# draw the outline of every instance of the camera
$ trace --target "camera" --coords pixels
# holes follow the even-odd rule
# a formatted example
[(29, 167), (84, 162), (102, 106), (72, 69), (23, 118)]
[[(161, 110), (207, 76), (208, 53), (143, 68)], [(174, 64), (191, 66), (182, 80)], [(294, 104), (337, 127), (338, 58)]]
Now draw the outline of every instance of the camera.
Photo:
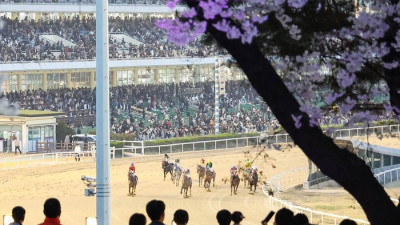
[(96, 178), (95, 177), (91, 177), (83, 175), (82, 174), (81, 179), (82, 181), (91, 182), (89, 183), (96, 182)]

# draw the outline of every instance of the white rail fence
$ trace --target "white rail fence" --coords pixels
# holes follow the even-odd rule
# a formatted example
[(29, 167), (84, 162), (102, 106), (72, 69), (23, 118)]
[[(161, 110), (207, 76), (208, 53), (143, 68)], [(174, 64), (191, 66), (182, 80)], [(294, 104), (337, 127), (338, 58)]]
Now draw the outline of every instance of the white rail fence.
[(267, 182), (263, 184), (262, 189), (263, 193), (269, 198), (269, 202), (273, 209), (276, 211), (284, 207), (288, 208), (296, 213), (303, 213), (308, 216), (309, 220), (311, 224), (332, 225), (337, 225), (344, 219), (351, 219), (359, 224), (364, 225), (370, 224), (368, 221), (357, 219), (350, 218), (346, 216), (343, 216), (311, 209), (295, 205), (292, 203), (270, 195), (268, 194), (272, 187), (273, 192), (278, 192), (283, 191), (301, 184), (305, 181), (307, 177), (303, 174), (308, 171), (306, 167), (301, 167), (299, 168), (293, 169), (274, 176), (270, 178)]
[(0, 158), (0, 170), (8, 169), (21, 168), (36, 166), (43, 165), (50, 165), (55, 164), (70, 163), (75, 162), (78, 158), (77, 156), (79, 156), (79, 161), (93, 161), (92, 153), (89, 151), (83, 152), (78, 153), (72, 152), (65, 152), (49, 153), (39, 154), (23, 155), (12, 157), (4, 157)]
[[(225, 139), (174, 144), (151, 146), (145, 146), (141, 143), (136, 141), (124, 141), (124, 148), (116, 148), (113, 152), (111, 149), (111, 159), (118, 158), (134, 157), (140, 155), (155, 155), (169, 153), (167, 154), (194, 151), (221, 150), (242, 147), (261, 145), (260, 137), (253, 136), (255, 137), (248, 137)], [(7, 164), (8, 169), (24, 167), (53, 163), (62, 163), (69, 162), (69, 160), (59, 160), (56, 155), (62, 153), (48, 153), (44, 154), (39, 154), (4, 158), (0, 158), (0, 169), (5, 169)], [(368, 128), (356, 128), (336, 130), (331, 136), (334, 137), (339, 137), (362, 136), (367, 134), (380, 133), (384, 134), (389, 133), (391, 134), (400, 132), (400, 125), (392, 125), (388, 126), (376, 126)], [(289, 143), (293, 142), (292, 138), (287, 134), (280, 134), (276, 135), (270, 135), (266, 137), (269, 144), (285, 143)], [(73, 152), (67, 152), (64, 154), (76, 154)], [(29, 164), (21, 163), (28, 160)], [(32, 160), (42, 158), (41, 162), (36, 163), (41, 160)], [(92, 157), (96, 154), (92, 152)]]
[(375, 178), (378, 180), (381, 185), (385, 186), (386, 184), (394, 182), (399, 181), (400, 176), (399, 174), (400, 170), (400, 166), (399, 168), (397, 168), (386, 170), (376, 174), (374, 174)]
[[(235, 148), (242, 147), (253, 146), (261, 144), (260, 137), (253, 136), (255, 137), (247, 137), (215, 140), (183, 143), (171, 144), (166, 145), (148, 146), (140, 145), (142, 146), (134, 146), (132, 141), (123, 141), (125, 148), (116, 148), (116, 158), (129, 157), (142, 154), (147, 155), (163, 154), (168, 153), (168, 154), (192, 151), (215, 150)], [(337, 130), (330, 136), (336, 138), (340, 138), (360, 136), (375, 134), (391, 134), (400, 132), (400, 125), (391, 125), (389, 126), (375, 126), (367, 128), (354, 128)], [(287, 134), (280, 134), (276, 135), (268, 135), (266, 138), (270, 144), (287, 143), (293, 142), (293, 139)], [(133, 153), (135, 154), (128, 154)]]

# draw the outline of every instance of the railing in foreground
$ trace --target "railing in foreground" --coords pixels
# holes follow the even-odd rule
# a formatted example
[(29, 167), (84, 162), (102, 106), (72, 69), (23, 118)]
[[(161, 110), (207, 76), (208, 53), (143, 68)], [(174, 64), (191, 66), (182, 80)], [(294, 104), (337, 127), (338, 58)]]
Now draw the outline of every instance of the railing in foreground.
[(262, 191), (269, 199), (270, 204), (275, 211), (285, 207), (291, 210), (295, 213), (302, 213), (308, 216), (310, 224), (333, 225), (337, 225), (344, 219), (351, 219), (359, 224), (364, 225), (370, 224), (370, 222), (359, 219), (355, 219), (347, 217), (315, 210), (294, 205), (293, 203), (283, 200), (273, 196), (269, 195), (270, 188), (277, 187), (277, 191), (282, 191), (290, 188), (288, 184), (292, 183), (294, 185), (291, 187), (298, 185), (298, 182), (287, 182), (288, 178), (290, 180), (293, 176), (304, 171), (305, 166), (299, 168), (293, 169), (274, 176), (266, 182), (267, 183), (262, 185)]

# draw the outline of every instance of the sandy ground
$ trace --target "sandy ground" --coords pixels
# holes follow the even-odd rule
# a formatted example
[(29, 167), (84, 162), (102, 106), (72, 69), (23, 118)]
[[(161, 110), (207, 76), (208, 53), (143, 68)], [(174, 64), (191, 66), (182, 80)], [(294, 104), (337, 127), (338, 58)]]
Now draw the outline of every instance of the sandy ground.
[[(111, 161), (111, 224), (127, 224), (130, 216), (136, 212), (145, 213), (145, 204), (152, 199), (162, 199), (166, 204), (166, 224), (171, 224), (172, 217), (175, 210), (181, 208), (186, 209), (189, 213), (190, 219), (189, 224), (216, 224), (215, 216), (218, 210), (226, 208), (231, 211), (240, 210), (246, 217), (242, 224), (247, 225), (259, 224), (271, 208), (267, 199), (259, 188), (253, 196), (240, 184), (237, 196), (230, 196), (230, 185), (221, 181), (229, 177), (229, 168), (233, 165), (248, 158), (253, 159), (260, 149), (250, 148), (228, 150), (187, 153), (172, 155), (171, 160), (181, 157), (182, 167), (190, 169), (194, 184), (191, 197), (185, 198), (179, 193), (180, 189), (167, 178), (164, 182), (161, 166), (162, 156), (145, 156), (132, 159), (117, 159)], [(13, 207), (17, 205), (23, 206), (27, 211), (25, 224), (39, 224), (44, 218), (42, 211), (45, 198), (56, 197), (61, 201), (62, 207), (61, 220), (63, 224), (84, 224), (85, 216), (96, 216), (96, 197), (84, 197), (84, 190), (85, 186), (80, 179), (81, 175), (95, 176), (95, 162), (91, 161), (45, 166), (0, 171), (0, 215), (10, 214)], [(361, 219), (365, 219), (365, 215), (356, 201), (340, 187), (335, 189), (321, 189), (309, 191), (295, 190), (280, 194), (277, 196), (301, 206), (332, 213)], [(264, 175), (264, 179), (287, 170), (308, 165), (306, 156), (297, 147), (283, 152), (270, 150), (260, 155), (255, 162)], [(204, 188), (198, 186), (198, 178), (195, 171), (196, 165), (201, 157), (212, 160), (217, 174), (216, 187), (207, 192)], [(135, 161), (139, 180), (135, 198), (128, 196), (128, 190), (127, 171), (131, 161)], [(396, 148), (400, 146), (400, 140), (396, 138), (384, 138), (380, 140), (375, 137), (370, 137), (369, 142), (373, 144)], [(397, 198), (400, 193), (400, 182), (386, 186), (387, 191), (390, 196)], [(366, 138), (357, 138), (362, 141)]]
[[(229, 177), (229, 170), (232, 165), (244, 160), (250, 155), (250, 159), (254, 158), (258, 150), (254, 148), (243, 148), (230, 150), (187, 153), (172, 155), (171, 159), (181, 158), (182, 167), (190, 169), (194, 184), (191, 197), (185, 199), (180, 193), (180, 188), (176, 187), (170, 180), (163, 181), (161, 165), (162, 156), (148, 156), (132, 159), (117, 159), (111, 161), (111, 224), (127, 224), (130, 216), (136, 212), (145, 213), (145, 204), (152, 199), (162, 199), (166, 204), (166, 224), (171, 224), (174, 211), (180, 208), (186, 209), (189, 213), (190, 219), (189, 224), (209, 225), (218, 223), (215, 218), (217, 211), (225, 208), (231, 211), (240, 210), (246, 217), (242, 224), (247, 225), (258, 224), (270, 210), (268, 199), (260, 189), (253, 195), (240, 184), (237, 196), (230, 196), (230, 185), (224, 183), (221, 179)], [(25, 224), (37, 224), (43, 221), (43, 202), (50, 197), (57, 197), (61, 202), (62, 208), (61, 223), (66, 224), (84, 224), (85, 217), (96, 215), (96, 197), (84, 197), (84, 185), (81, 180), (81, 175), (95, 176), (95, 162), (78, 162), (74, 163), (0, 171), (0, 215), (10, 214), (13, 207), (17, 205), (23, 206), (27, 211)], [(290, 169), (307, 165), (307, 158), (298, 148), (283, 152), (271, 150), (260, 155), (255, 162), (266, 178)], [(198, 179), (195, 168), (201, 157), (212, 160), (217, 174), (216, 187), (207, 192), (204, 188), (198, 186)], [(139, 179), (135, 197), (128, 196), (128, 189), (127, 172), (131, 161), (135, 161), (136, 168)]]

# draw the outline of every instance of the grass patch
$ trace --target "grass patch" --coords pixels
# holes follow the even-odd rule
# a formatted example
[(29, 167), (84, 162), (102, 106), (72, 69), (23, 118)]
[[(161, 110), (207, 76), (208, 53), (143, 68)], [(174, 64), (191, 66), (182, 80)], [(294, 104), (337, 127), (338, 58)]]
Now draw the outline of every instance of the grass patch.
[(61, 112), (50, 111), (32, 110), (20, 110), (19, 109), (18, 116), (25, 117), (33, 117), (48, 116), (65, 115), (65, 113)]

